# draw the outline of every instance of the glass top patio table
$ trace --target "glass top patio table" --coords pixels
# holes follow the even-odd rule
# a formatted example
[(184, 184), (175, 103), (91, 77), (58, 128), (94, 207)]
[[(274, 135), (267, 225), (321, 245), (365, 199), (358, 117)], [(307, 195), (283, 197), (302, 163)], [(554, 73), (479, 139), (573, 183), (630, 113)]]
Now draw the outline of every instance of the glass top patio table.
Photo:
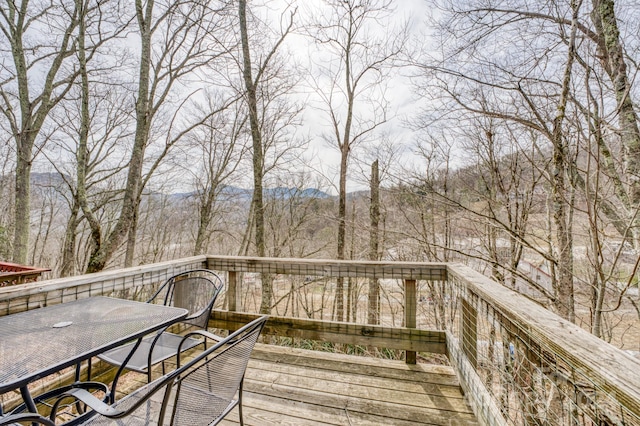
[(0, 394), (19, 388), (25, 390), (28, 383), (80, 362), (100, 353), (160, 329), (183, 319), (189, 313), (185, 309), (99, 296), (0, 317)]

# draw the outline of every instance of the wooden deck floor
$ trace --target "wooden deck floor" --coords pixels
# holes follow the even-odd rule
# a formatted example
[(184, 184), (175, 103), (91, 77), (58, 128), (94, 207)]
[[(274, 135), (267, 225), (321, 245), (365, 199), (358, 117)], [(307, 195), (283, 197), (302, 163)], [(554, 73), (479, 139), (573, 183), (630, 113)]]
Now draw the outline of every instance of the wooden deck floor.
[[(245, 426), (278, 425), (476, 425), (477, 421), (464, 398), (453, 370), (449, 367), (419, 364), (411, 367), (400, 361), (391, 361), (264, 345), (258, 345), (254, 351), (245, 377), (245, 388), (243, 401)], [(236, 408), (221, 425), (238, 425), (238, 413)]]
[[(478, 425), (477, 420), (462, 394), (456, 375), (451, 367), (426, 364), (408, 365), (403, 362), (281, 347), (273, 345), (257, 344), (253, 352), (245, 377), (243, 400), (245, 426), (288, 425), (294, 426), (329, 425), (349, 426), (354, 425), (376, 426), (385, 425)], [(118, 399), (146, 382), (146, 375), (131, 372), (123, 376), (119, 386)], [(221, 424), (227, 426), (238, 425), (238, 410), (236, 407)], [(115, 371), (105, 372), (105, 378), (95, 378), (107, 382)], [(159, 366), (154, 378), (162, 374)]]

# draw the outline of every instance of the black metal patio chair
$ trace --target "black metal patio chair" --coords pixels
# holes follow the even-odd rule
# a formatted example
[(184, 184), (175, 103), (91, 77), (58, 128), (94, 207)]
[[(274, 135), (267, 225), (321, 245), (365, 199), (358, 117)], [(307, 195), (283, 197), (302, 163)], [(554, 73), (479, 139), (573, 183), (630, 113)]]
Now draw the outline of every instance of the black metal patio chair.
[[(239, 409), (240, 422), (243, 426), (242, 407), (242, 389), (245, 372), (250, 355), (268, 316), (263, 316), (251, 322), (183, 364), (180, 353), (177, 356), (178, 368), (140, 388), (112, 405), (108, 405), (83, 389), (70, 389), (62, 398), (71, 396), (91, 407), (97, 414), (81, 424), (87, 426), (114, 425), (124, 426), (131, 425), (170, 425), (209, 426), (218, 424), (236, 405)], [(217, 341), (219, 337), (205, 331), (195, 331), (190, 334), (198, 334), (205, 338)], [(54, 417), (57, 408), (55, 404), (50, 416)]]
[[(205, 330), (214, 304), (223, 287), (222, 279), (215, 272), (204, 269), (197, 269), (178, 274), (168, 279), (152, 296), (146, 303), (160, 303), (187, 309), (190, 313), (181, 323)], [(165, 329), (151, 336), (145, 337), (127, 363), (125, 368), (142, 373), (146, 373), (148, 382), (152, 380), (150, 367), (175, 355), (178, 345), (182, 344), (182, 350), (187, 350), (201, 343), (196, 339), (183, 340), (182, 336), (171, 333)], [(121, 366), (137, 342), (132, 342), (98, 355), (100, 359), (116, 366)], [(163, 362), (163, 374), (165, 373)]]
[(49, 426), (55, 426), (55, 423), (49, 419), (42, 416), (36, 413), (21, 413), (17, 414), (11, 414), (3, 416), (0, 415), (0, 426), (7, 426), (26, 425), (39, 424)]

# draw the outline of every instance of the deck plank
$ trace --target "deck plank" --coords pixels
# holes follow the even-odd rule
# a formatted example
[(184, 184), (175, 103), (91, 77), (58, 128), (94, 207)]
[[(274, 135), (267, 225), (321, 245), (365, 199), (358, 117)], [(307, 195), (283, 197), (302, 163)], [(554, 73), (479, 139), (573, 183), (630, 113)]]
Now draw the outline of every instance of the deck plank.
[(365, 375), (389, 378), (400, 378), (405, 380), (409, 377), (416, 381), (440, 384), (447, 384), (458, 387), (458, 380), (452, 368), (447, 366), (430, 364), (420, 364), (412, 365), (399, 361), (361, 356), (357, 356), (292, 348), (283, 351), (280, 346), (259, 344), (255, 349), (251, 358), (291, 365), (296, 365), (314, 368), (326, 368), (326, 359), (335, 363), (329, 368), (334, 371), (351, 372)]
[(310, 380), (333, 382), (337, 385), (344, 384), (358, 386), (363, 386), (370, 389), (392, 390), (397, 391), (423, 393), (430, 395), (455, 399), (463, 399), (459, 388), (452, 385), (441, 385), (425, 382), (419, 382), (411, 380), (393, 379), (376, 376), (365, 376), (361, 374), (349, 372), (342, 372), (303, 368), (294, 365), (272, 364), (252, 361), (249, 366), (249, 370), (254, 369), (262, 381), (277, 382), (283, 378), (287, 381), (287, 376), (299, 376), (303, 382), (306, 378)]
[[(442, 378), (435, 374), (421, 374), (408, 370), (393, 370), (392, 366), (398, 362), (388, 361), (389, 366), (370, 367), (365, 369), (356, 364), (352, 366), (346, 365), (339, 360), (320, 358), (315, 359), (314, 366), (308, 363), (303, 366), (295, 362), (286, 362), (292, 360), (285, 355), (277, 362), (265, 362), (258, 353), (250, 362), (249, 367), (264, 371), (259, 374), (261, 378), (266, 381), (268, 376), (274, 377), (276, 373), (296, 375), (320, 380), (324, 379), (358, 385), (363, 385), (371, 388), (390, 389), (414, 392), (424, 391), (428, 394), (457, 398), (463, 398), (455, 376)], [(319, 357), (323, 356), (320, 352)]]
[[(323, 406), (317, 404), (307, 403), (258, 394), (251, 392), (245, 392), (244, 413), (244, 421), (246, 426), (271, 425), (319, 425), (342, 426), (347, 425), (370, 426), (392, 425), (399, 426), (431, 425), (441, 423), (431, 423), (426, 420), (422, 421), (407, 421), (399, 419), (391, 420), (387, 417), (353, 411)], [(239, 424), (237, 408), (220, 424), (224, 426), (234, 426)], [(454, 422), (449, 424), (471, 425), (476, 423)]]

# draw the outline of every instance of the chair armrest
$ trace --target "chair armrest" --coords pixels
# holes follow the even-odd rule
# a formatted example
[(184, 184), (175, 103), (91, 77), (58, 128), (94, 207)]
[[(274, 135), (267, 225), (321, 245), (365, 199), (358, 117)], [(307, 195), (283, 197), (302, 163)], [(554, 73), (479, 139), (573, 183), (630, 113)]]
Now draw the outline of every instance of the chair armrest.
[(183, 335), (183, 341), (184, 341), (190, 337), (196, 335), (200, 335), (217, 342), (224, 340), (224, 337), (211, 333), (205, 330), (195, 330)]
[(205, 339), (199, 344), (204, 344), (206, 349), (206, 343), (207, 339), (213, 340), (217, 344), (223, 340), (224, 340), (224, 337), (219, 336), (209, 332), (205, 330), (195, 330), (188, 333), (183, 336), (177, 350), (177, 362), (178, 368), (181, 364), (181, 358), (180, 358), (182, 351), (183, 344), (193, 336), (203, 336)]
[[(84, 403), (96, 412), (104, 416), (113, 418), (122, 417), (125, 413), (124, 411), (116, 409), (97, 398), (92, 394), (84, 389), (78, 388), (73, 388), (64, 393), (59, 399), (60, 400), (65, 396), (71, 396)], [(55, 409), (58, 407), (54, 404), (54, 410), (51, 415), (55, 414)]]

